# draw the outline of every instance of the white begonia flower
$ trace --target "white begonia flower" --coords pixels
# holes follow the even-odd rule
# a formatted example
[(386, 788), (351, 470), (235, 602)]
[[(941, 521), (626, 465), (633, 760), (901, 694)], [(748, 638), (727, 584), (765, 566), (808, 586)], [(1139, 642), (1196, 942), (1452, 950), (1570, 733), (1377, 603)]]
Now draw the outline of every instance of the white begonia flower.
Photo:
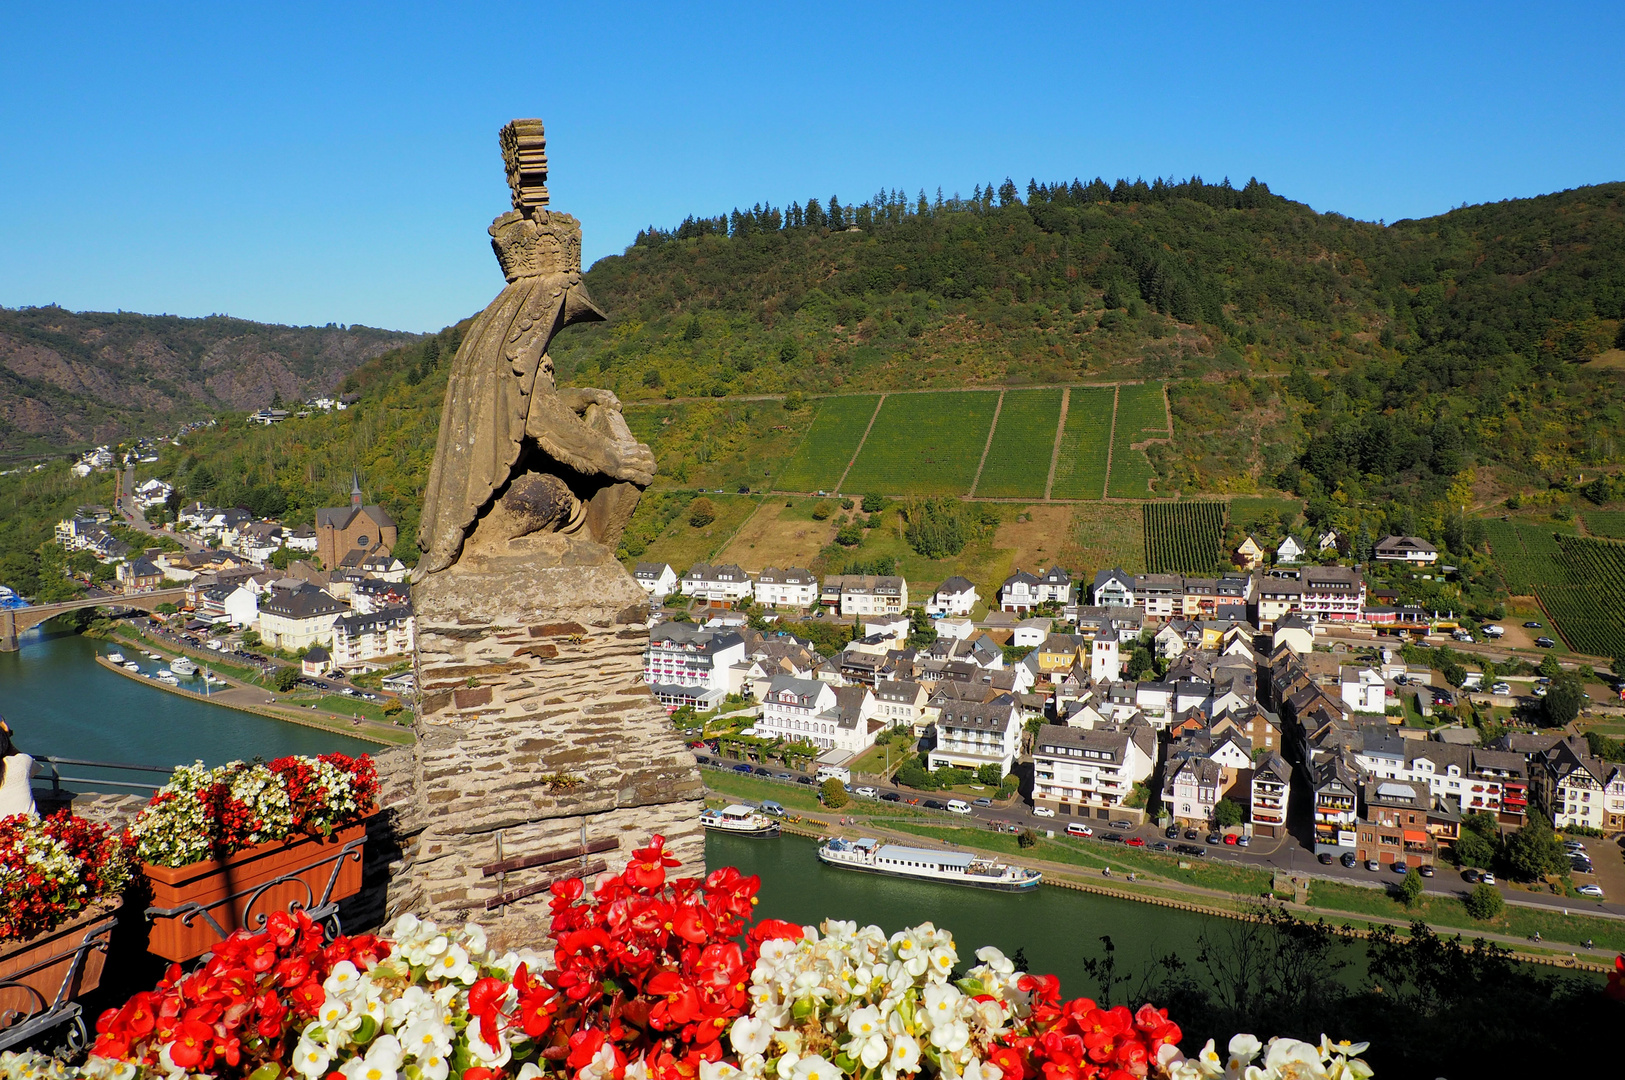
[(1327, 1065), (1326, 1074), (1329, 1080), (1369, 1080), (1373, 1075), (1373, 1069), (1361, 1058), (1349, 1058), (1334, 1056), (1333, 1060)]
[(449, 1061), (444, 1054), (436, 1052), (419, 1056), (416, 1063), (420, 1073), (421, 1080), (447, 1080), (449, 1073)]
[(1291, 1038), (1277, 1037), (1271, 1039), (1265, 1051), (1264, 1069), (1283, 1080), (1320, 1080), (1327, 1075), (1317, 1046)]
[(962, 1021), (955, 1020), (936, 1024), (930, 1034), (930, 1043), (941, 1051), (951, 1054), (956, 1054), (968, 1045), (970, 1038), (970, 1030), (967, 1024)]
[(613, 1044), (606, 1041), (596, 1055), (577, 1073), (577, 1080), (610, 1080), (614, 1073), (616, 1065), (615, 1053)]
[(349, 1014), (349, 1004), (343, 1000), (333, 996), (328, 996), (320, 1007), (317, 1014), (316, 1023), (328, 1027), (335, 1027)]
[(544, 1075), (540, 1066), (533, 1062), (528, 1062), (521, 1066), (514, 1080), (539, 1080)]
[[(730, 1064), (721, 1061), (715, 1062), (701, 1060), (699, 1064), (698, 1071), (699, 1080), (736, 1080), (743, 1075), (741, 1070)], [(527, 1080), (522, 1075), (518, 1080)]]
[(629, 1063), (623, 1072), (624, 1080), (648, 1080), (649, 1074), (647, 1064), (644, 1059), (640, 1058)]
[(1015, 971), (1015, 965), (998, 949), (991, 946), (984, 946), (975, 953), (976, 958), (993, 971), (1001, 975), (1012, 975)]
[(951, 974), (957, 961), (957, 955), (953, 947), (939, 944), (929, 950), (930, 969), (940, 978), (945, 979)]
[(954, 986), (943, 984), (932, 984), (925, 987), (922, 993), (923, 1012), (926, 1023), (932, 1026), (957, 1019), (963, 994)]
[(742, 1055), (757, 1054), (764, 1054), (771, 1043), (774, 1025), (763, 1019), (745, 1015), (735, 1020), (730, 1030), (730, 1042), (736, 1052)]
[(293, 1068), (302, 1075), (313, 1080), (326, 1075), (333, 1056), (322, 1044), (306, 1038), (301, 1038), (293, 1053), (292, 1062)]
[(844, 1075), (836, 1066), (819, 1055), (809, 1055), (798, 1060), (791, 1074), (794, 1080), (844, 1080)]
[(420, 1057), (429, 1053), (449, 1054), (456, 1034), (452, 1028), (436, 1019), (424, 1019), (408, 1024), (401, 1032), (400, 1036), (403, 1047), (407, 1053)]
[(511, 1059), (513, 1050), (505, 1033), (498, 1029), (494, 1034), (496, 1044), (494, 1047), (484, 1039), (483, 1025), (476, 1025), (471, 1022), (469, 1031), (465, 1032), (467, 1046), (470, 1056), (486, 1067), (497, 1068), (506, 1065)]
[(1333, 1041), (1323, 1032), (1319, 1048), (1324, 1061), (1332, 1056), (1351, 1057), (1359, 1055), (1369, 1048), (1369, 1042), (1363, 1042), (1355, 1043), (1348, 1040)]
[(347, 960), (343, 960), (334, 965), (323, 985), (323, 989), (329, 997), (347, 998), (358, 990), (361, 980), (360, 973), (353, 963)]
[(464, 931), (464, 946), (470, 955), (484, 955), (488, 950), (488, 942), (486, 932), (478, 924), (470, 922), (465, 924)]
[(396, 1080), (402, 1057), (400, 1044), (394, 1036), (385, 1034), (378, 1037), (368, 1046), (365, 1055), (345, 1063), (340, 1069), (348, 1080)]
[(1198, 1066), (1205, 1075), (1216, 1077), (1223, 1074), (1224, 1064), (1216, 1050), (1214, 1039), (1209, 1039), (1194, 1060), (1198, 1063)]
[(398, 917), (391, 932), (387, 936), (398, 942), (412, 939), (422, 924), (416, 915), (408, 913)]
[(477, 970), (470, 962), (468, 952), (457, 943), (449, 943), (446, 949), (436, 957), (429, 970), (431, 977), (451, 982), (472, 983), (477, 976)]
[(894, 1039), (891, 1052), (887, 1062), (887, 1068), (897, 1073), (918, 1071), (920, 1058), (920, 1046), (912, 1036), (903, 1033)]
[(1264, 1045), (1252, 1034), (1239, 1033), (1232, 1037), (1228, 1045), (1227, 1073), (1239, 1074), (1243, 1068), (1254, 1061)]

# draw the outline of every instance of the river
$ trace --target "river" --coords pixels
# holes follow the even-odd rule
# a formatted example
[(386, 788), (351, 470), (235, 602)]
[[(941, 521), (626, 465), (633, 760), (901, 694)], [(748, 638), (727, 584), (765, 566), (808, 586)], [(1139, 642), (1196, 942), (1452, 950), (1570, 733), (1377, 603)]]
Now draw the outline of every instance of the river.
[[(94, 661), (95, 654), (112, 650), (112, 644), (73, 634), (32, 631), (23, 636), (19, 652), (0, 652), (0, 712), (11, 725), (18, 748), (30, 754), (168, 767), (200, 759), (211, 766), (235, 759), (330, 752), (361, 753), (378, 748), (362, 740), (257, 716), (183, 697), (106, 670)], [(153, 671), (161, 665), (147, 662), (129, 646), (120, 644), (117, 648)]]
[(712, 834), (707, 835), (707, 862), (710, 869), (731, 865), (762, 878), (758, 916), (780, 918), (806, 925), (834, 918), (879, 925), (888, 933), (928, 920), (953, 932), (962, 960), (972, 963), (975, 950), (991, 943), (1011, 955), (1021, 946), (1035, 969), (1060, 976), (1063, 992), (1071, 996), (1094, 994), (1095, 984), (1084, 969), (1083, 959), (1102, 956), (1101, 935), (1109, 936), (1115, 946), (1119, 973), (1142, 974), (1156, 958), (1171, 953), (1194, 958), (1199, 934), (1216, 919), (1191, 913), (1048, 886), (1026, 894), (1003, 893), (862, 874), (830, 868), (817, 860), (815, 841), (789, 834), (769, 841)]

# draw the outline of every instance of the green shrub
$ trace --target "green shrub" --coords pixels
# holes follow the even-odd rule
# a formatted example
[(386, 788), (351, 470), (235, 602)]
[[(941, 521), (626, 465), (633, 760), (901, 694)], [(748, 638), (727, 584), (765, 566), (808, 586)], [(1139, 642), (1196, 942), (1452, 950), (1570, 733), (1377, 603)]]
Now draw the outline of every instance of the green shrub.
[(716, 517), (716, 509), (714, 503), (706, 497), (699, 497), (690, 505), (688, 522), (695, 527), (703, 527), (712, 523)]
[(1495, 886), (1480, 882), (1465, 899), (1464, 903), (1468, 914), (1475, 919), (1485, 921), (1495, 918), (1500, 915), (1504, 908), (1504, 899)]
[(822, 500), (815, 504), (811, 512), (812, 519), (820, 521), (827, 520), (833, 513), (833, 504), (826, 500)]
[(1003, 769), (997, 764), (989, 763), (978, 768), (976, 775), (979, 782), (986, 785), (998, 786), (1003, 782)]
[(820, 797), (824, 805), (832, 809), (838, 809), (845, 806), (850, 800), (842, 782), (838, 778), (831, 777), (822, 784), (820, 790)]
[(276, 690), (283, 693), (291, 691), (297, 684), (299, 677), (299, 670), (291, 666), (281, 666), (275, 672), (272, 679), (273, 685)]

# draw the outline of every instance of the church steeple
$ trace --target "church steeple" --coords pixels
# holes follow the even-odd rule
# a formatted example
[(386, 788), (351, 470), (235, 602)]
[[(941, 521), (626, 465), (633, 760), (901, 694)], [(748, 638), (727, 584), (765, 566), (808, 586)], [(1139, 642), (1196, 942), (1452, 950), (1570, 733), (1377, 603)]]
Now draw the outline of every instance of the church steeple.
[(352, 471), (352, 490), (350, 496), (350, 504), (353, 509), (360, 509), (363, 504), (363, 495), (359, 483), (358, 474)]

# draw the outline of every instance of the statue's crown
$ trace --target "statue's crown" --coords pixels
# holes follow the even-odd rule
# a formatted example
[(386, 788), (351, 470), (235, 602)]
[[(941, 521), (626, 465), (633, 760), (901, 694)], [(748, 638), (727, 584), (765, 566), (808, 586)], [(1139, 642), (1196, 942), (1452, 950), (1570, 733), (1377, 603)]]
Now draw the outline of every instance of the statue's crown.
[(514, 119), (500, 131), (500, 142), (514, 209), (498, 217), (489, 228), (493, 248), (509, 283), (519, 278), (581, 271), (581, 234), (579, 222), (570, 215), (548, 211), (546, 139), (541, 119)]

